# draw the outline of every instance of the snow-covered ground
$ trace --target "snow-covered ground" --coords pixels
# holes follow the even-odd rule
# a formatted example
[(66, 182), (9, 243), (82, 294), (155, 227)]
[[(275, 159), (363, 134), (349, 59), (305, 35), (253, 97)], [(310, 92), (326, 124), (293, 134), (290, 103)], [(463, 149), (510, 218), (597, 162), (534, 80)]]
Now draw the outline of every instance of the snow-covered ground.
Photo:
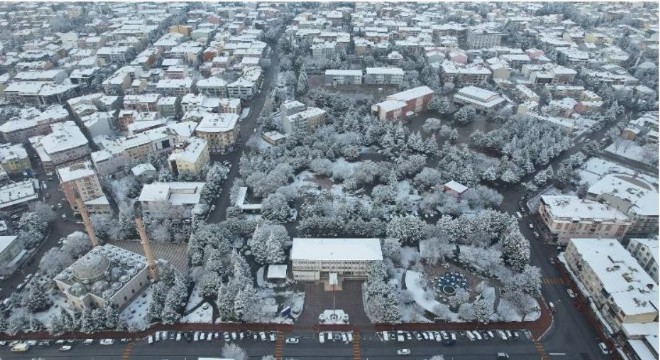
[(620, 145), (617, 149), (617, 144), (612, 144), (605, 149), (606, 152), (636, 161), (646, 163), (647, 161), (645, 154), (644, 148), (634, 143), (630, 142), (631, 143)]
[(50, 328), (51, 320), (55, 317), (60, 317), (60, 309), (64, 309), (68, 311), (70, 305), (66, 301), (65, 297), (61, 295), (59, 291), (54, 295), (51, 292), (49, 295), (50, 301), (51, 299), (53, 305), (47, 310), (42, 312), (35, 313), (34, 316), (37, 319), (48, 328)]
[[(519, 313), (517, 309), (504, 298), (500, 298), (499, 307), (498, 305), (497, 312), (499, 315), (499, 320), (502, 321), (516, 322), (523, 321), (523, 316)], [(538, 319), (541, 315), (540, 310), (533, 310), (525, 316), (525, 321), (533, 321)], [(533, 298), (526, 294), (526, 299), (528, 303), (530, 308), (540, 309), (538, 302)]]
[(138, 295), (120, 314), (120, 319), (123, 319), (126, 323), (129, 329), (140, 329), (138, 330), (146, 329), (148, 325), (148, 321), (147, 316), (149, 307), (152, 297), (152, 289), (151, 286), (144, 290), (142, 294)]
[(405, 277), (405, 282), (407, 290), (411, 293), (416, 303), (420, 305), (425, 311), (433, 312), (434, 307), (440, 304), (435, 298), (435, 295), (432, 290), (424, 289), (426, 282), (423, 274), (412, 270), (407, 270)]
[(420, 254), (418, 250), (414, 247), (402, 247), (401, 252), (401, 265), (406, 268), (408, 268), (419, 261), (420, 257)]

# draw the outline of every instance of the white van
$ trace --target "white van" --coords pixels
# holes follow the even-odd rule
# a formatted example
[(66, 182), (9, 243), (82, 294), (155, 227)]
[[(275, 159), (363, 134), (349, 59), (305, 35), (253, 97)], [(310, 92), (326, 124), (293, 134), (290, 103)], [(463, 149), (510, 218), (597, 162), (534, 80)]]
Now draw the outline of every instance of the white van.
[(520, 219), (522, 219), (522, 215), (521, 213), (517, 211), (516, 214), (515, 212), (517, 218)]
[(386, 331), (381, 332), (383, 333), (383, 341), (389, 341), (389, 333)]
[(319, 334), (319, 341), (322, 345), (325, 341), (324, 334), (325, 333), (321, 332)]
[(153, 339), (153, 335), (149, 335), (148, 338), (148, 344), (152, 345), (150, 344), (152, 344), (154, 340)]
[(500, 330), (498, 330), (496, 331), (498, 335), (501, 339), (505, 341), (508, 340), (507, 336), (504, 331)]
[(475, 341), (475, 337), (473, 333), (471, 331), (467, 331), (465, 332), (467, 337), (470, 341)]
[(480, 335), (479, 331), (475, 330), (476, 331), (473, 331), (474, 336), (477, 340), (481, 340), (483, 339), (481, 333)]

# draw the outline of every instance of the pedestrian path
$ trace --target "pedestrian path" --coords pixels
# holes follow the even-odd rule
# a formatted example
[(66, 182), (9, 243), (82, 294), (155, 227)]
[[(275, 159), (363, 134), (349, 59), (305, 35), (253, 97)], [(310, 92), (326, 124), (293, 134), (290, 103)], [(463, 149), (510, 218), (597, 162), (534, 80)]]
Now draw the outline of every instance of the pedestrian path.
[(565, 285), (566, 283), (564, 278), (560, 277), (556, 277), (552, 278), (542, 278), (542, 281), (544, 285)]
[(537, 351), (540, 355), (541, 356), (541, 360), (548, 360), (548, 356), (542, 343), (534, 341), (534, 345)]
[(124, 349), (124, 351), (123, 351), (120, 359), (122, 360), (126, 360), (130, 359), (130, 356), (135, 345), (135, 343), (133, 342), (129, 342)]

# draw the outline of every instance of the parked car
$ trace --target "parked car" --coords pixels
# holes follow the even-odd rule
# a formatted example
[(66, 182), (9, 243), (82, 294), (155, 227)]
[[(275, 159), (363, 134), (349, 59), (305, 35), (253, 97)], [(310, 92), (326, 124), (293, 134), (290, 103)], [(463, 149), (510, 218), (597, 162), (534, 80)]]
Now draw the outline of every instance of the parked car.
[(115, 341), (112, 339), (103, 339), (99, 341), (100, 345), (113, 345)]
[(568, 288), (567, 287), (567, 292), (569, 296), (570, 297), (572, 298), (576, 298), (576, 295), (572, 289)]
[(58, 348), (59, 351), (70, 351), (72, 348), (72, 346), (70, 345), (63, 345)]
[(286, 338), (285, 343), (288, 344), (297, 344), (299, 343), (299, 339), (294, 337), (289, 337), (291, 338)]
[(607, 355), (611, 353), (611, 352), (608, 348), (606, 344), (602, 342), (601, 341), (598, 345), (603, 355)]
[(410, 349), (398, 349), (397, 351), (397, 355), (403, 356), (404, 355), (410, 355), (411, 353)]
[(319, 334), (319, 341), (322, 345), (325, 341), (325, 339), (324, 334), (325, 333), (321, 332)]
[(508, 354), (503, 352), (498, 352), (497, 355), (496, 359), (499, 360), (505, 360), (509, 359), (509, 355)]

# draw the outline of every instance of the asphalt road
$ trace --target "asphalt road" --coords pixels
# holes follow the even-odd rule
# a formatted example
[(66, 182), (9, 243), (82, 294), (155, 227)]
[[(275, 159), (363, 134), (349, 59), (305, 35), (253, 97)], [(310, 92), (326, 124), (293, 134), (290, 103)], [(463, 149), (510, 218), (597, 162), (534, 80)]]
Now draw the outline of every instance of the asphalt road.
[[(604, 358), (597, 345), (600, 341), (595, 331), (582, 313), (576, 307), (573, 301), (566, 292), (566, 285), (558, 284), (542, 285), (542, 293), (546, 302), (554, 302), (557, 311), (553, 314), (554, 318), (553, 326), (542, 340), (546, 353), (567, 353), (562, 359), (571, 359), (592, 360)], [(530, 263), (540, 268), (544, 279), (557, 279), (561, 277), (561, 273), (554, 265), (550, 263), (549, 258), (557, 254), (555, 246), (550, 245), (535, 237), (529, 226), (532, 219), (528, 211), (522, 212), (524, 217), (520, 220), (520, 231), (530, 242), (531, 248)], [(528, 199), (524, 197), (526, 191), (521, 183), (532, 180), (536, 172), (525, 177), (520, 183), (500, 192), (505, 198), (500, 210), (513, 214), (521, 209), (520, 204)], [(549, 163), (556, 169), (560, 162), (581, 151), (584, 146), (591, 140), (600, 140), (606, 134), (610, 127), (606, 127), (591, 134), (584, 135), (575, 139), (574, 146)]]
[(266, 99), (271, 91), (273, 82), (277, 81), (279, 69), (279, 55), (274, 49), (271, 53), (271, 65), (265, 72), (260, 92), (250, 103), (250, 112), (248, 116), (240, 122), (240, 129), (236, 148), (232, 153), (221, 155), (213, 155), (211, 160), (218, 161), (229, 161), (232, 166), (223, 187), (222, 192), (215, 202), (216, 208), (209, 216), (207, 221), (210, 223), (216, 223), (226, 219), (226, 210), (230, 205), (230, 190), (234, 181), (239, 175), (239, 162), (245, 148), (245, 144), (254, 133), (257, 126), (257, 119), (264, 105)]

